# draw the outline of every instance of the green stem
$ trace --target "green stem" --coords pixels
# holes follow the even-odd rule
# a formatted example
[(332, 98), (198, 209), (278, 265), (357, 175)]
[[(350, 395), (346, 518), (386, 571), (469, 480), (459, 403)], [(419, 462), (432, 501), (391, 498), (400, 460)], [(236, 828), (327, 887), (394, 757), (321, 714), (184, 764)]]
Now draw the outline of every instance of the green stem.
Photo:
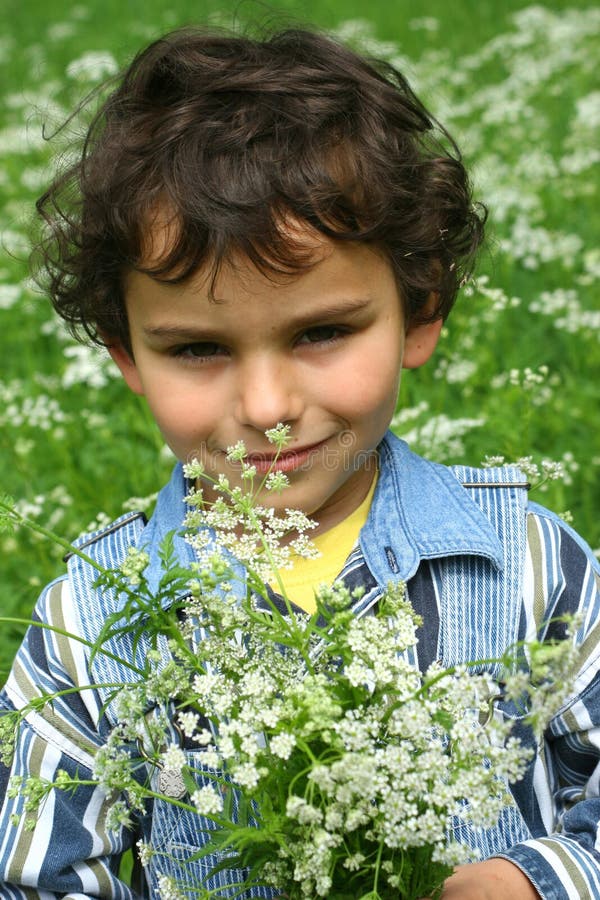
[(101, 653), (107, 657), (123, 665), (143, 677), (146, 673), (141, 669), (109, 651), (106, 650), (78, 635), (69, 632), (57, 626), (54, 626), (44, 622), (14, 617), (0, 617), (0, 622), (7, 623), (38, 627), (58, 634), (71, 640), (73, 640), (85, 645), (97, 653)]
[[(21, 514), (12, 506), (0, 500), (0, 512), (3, 511), (17, 524), (25, 527), (31, 531), (40, 535), (65, 550), (67, 555), (74, 555), (91, 566), (101, 575), (109, 576), (114, 574), (114, 570), (106, 569), (100, 563), (65, 539), (41, 525), (35, 520)], [(133, 599), (137, 594), (125, 585), (120, 585), (119, 589)]]
[(96, 683), (84, 685), (79, 685), (50, 694), (43, 694), (36, 700), (31, 701), (18, 711), (22, 714), (30, 710), (35, 712), (38, 705), (44, 705), (62, 697), (88, 690), (123, 689), (124, 685), (121, 681), (116, 683)]
[[(284, 589), (283, 597), (289, 616), (283, 616), (272, 599), (268, 596), (268, 592), (261, 593), (273, 617), (282, 628), (283, 633), (273, 635), (272, 642), (290, 646), (299, 652), (309, 674), (314, 674), (314, 667), (307, 646), (307, 633), (296, 626), (296, 617)], [(254, 621), (258, 621), (258, 614), (250, 609), (249, 614)], [(262, 583), (255, 572), (251, 572), (257, 582)], [(281, 580), (277, 569), (275, 573), (281, 586)]]
[(21, 514), (12, 506), (0, 501), (0, 511), (6, 512), (16, 523), (25, 527), (32, 531), (41, 535), (64, 549), (69, 553), (77, 556), (84, 561), (90, 564), (98, 571), (103, 574), (107, 574), (109, 570), (104, 569), (99, 563), (83, 552), (74, 547), (70, 542), (26, 516)]
[(378, 889), (379, 880), (381, 867), (381, 861), (383, 853), (384, 845), (384, 841), (383, 838), (380, 842), (378, 847), (376, 859), (374, 863), (374, 870), (373, 893), (379, 896)]

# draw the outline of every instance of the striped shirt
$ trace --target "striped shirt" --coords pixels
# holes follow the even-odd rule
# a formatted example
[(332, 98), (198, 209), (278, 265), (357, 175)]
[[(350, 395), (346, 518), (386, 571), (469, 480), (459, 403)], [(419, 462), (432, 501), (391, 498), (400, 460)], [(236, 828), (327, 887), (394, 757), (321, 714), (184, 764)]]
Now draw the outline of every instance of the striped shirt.
[[(379, 533), (376, 518), (369, 520), (341, 575), (350, 587), (361, 585), (366, 589), (357, 612), (368, 612), (382, 592), (382, 577), (376, 577), (378, 553), (407, 584), (410, 600), (422, 617), (416, 661), (422, 669), (437, 657), (451, 663), (454, 655), (474, 653), (468, 642), (490, 640), (501, 653), (505, 626), (519, 639), (561, 636), (562, 625), (555, 620), (565, 613), (580, 613), (581, 668), (574, 675), (574, 693), (550, 724), (544, 741), (523, 780), (513, 787), (518, 817), (482, 839), (474, 833), (463, 838), (483, 850), (484, 855), (502, 855), (521, 868), (545, 900), (589, 900), (600, 897), (600, 776), (600, 573), (593, 555), (569, 528), (545, 510), (531, 503), (527, 514), (516, 614), (496, 618), (491, 629), (484, 624), (495, 611), (492, 601), (472, 590), (472, 609), (460, 609), (460, 627), (448, 626), (453, 601), (447, 590), (442, 562), (452, 561), (456, 578), (476, 582), (474, 555), (489, 558), (499, 551), (468, 494), (453, 475), (416, 458), (409, 464), (405, 451), (392, 444), (393, 463), (384, 463), (374, 503), (386, 507), (385, 526), (391, 535), (400, 524), (391, 516), (385, 476), (389, 466), (399, 471), (398, 453), (402, 456), (403, 483), (412, 482), (415, 489), (427, 475), (443, 480), (435, 486), (443, 513), (438, 524), (421, 490), (422, 510), (401, 516), (405, 531), (396, 539)], [(73, 580), (65, 577), (48, 586), (39, 600), (34, 619), (54, 628), (30, 627), (0, 699), (0, 710), (19, 709), (47, 692), (66, 692), (51, 704), (30, 711), (21, 726), (11, 767), (0, 766), (0, 890), (1, 898), (125, 898), (151, 895), (151, 890), (141, 882), (134, 889), (118, 878), (121, 855), (148, 832), (148, 822), (141, 819), (133, 830), (110, 831), (106, 826), (107, 809), (114, 802), (91, 784), (69, 794), (53, 791), (40, 809), (34, 831), (26, 830), (22, 796), (8, 796), (7, 787), (10, 776), (34, 774), (51, 780), (60, 769), (84, 779), (91, 777), (94, 754), (104, 744), (110, 726), (102, 694), (90, 675), (89, 650), (72, 635), (85, 635), (86, 598), (76, 595)], [(181, 511), (181, 473), (149, 525), (153, 546)], [(414, 554), (402, 545), (409, 531)], [(402, 510), (405, 500), (396, 490), (395, 503)], [(465, 550), (467, 540), (478, 549)], [(419, 475), (410, 476), (413, 462)]]

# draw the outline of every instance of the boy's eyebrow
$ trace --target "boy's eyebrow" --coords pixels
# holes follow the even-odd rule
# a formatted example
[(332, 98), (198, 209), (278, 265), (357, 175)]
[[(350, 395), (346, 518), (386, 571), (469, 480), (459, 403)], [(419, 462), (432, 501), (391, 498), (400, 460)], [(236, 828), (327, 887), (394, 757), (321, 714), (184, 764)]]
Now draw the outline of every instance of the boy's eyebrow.
[[(373, 298), (366, 297), (339, 301), (301, 314), (285, 323), (290, 329), (301, 329), (310, 325), (335, 319), (340, 316), (351, 317), (359, 314), (371, 304)], [(212, 335), (220, 335), (220, 329), (210, 325), (182, 325), (165, 323), (167, 324), (143, 327), (143, 331), (146, 336), (167, 339), (189, 340), (195, 338), (200, 338), (204, 340)]]
[(299, 314), (297, 318), (292, 317), (289, 324), (296, 328), (300, 328), (318, 321), (329, 320), (335, 319), (339, 317), (345, 317), (357, 315), (367, 308), (372, 302), (372, 297), (362, 297), (360, 298), (349, 298), (340, 300), (314, 310)]

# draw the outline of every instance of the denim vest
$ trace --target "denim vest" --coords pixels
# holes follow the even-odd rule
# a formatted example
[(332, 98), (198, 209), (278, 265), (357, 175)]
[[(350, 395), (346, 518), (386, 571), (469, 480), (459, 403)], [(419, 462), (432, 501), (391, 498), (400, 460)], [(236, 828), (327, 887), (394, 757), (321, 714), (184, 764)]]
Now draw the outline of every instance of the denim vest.
[[(368, 519), (360, 534), (360, 547), (369, 570), (382, 588), (391, 581), (410, 581), (422, 560), (429, 560), (439, 595), (440, 616), (438, 658), (446, 665), (496, 657), (517, 641), (526, 543), (527, 486), (522, 473), (513, 468), (474, 469), (466, 467), (446, 467), (426, 461), (412, 453), (404, 443), (388, 433), (379, 448), (380, 475)], [(206, 889), (222, 888), (218, 896), (272, 898), (282, 892), (260, 887), (238, 895), (235, 886), (245, 874), (229, 867), (211, 876), (210, 872), (223, 858), (213, 853), (200, 860), (185, 862), (203, 847), (211, 822), (158, 799), (141, 825), (143, 836), (156, 851), (145, 871), (150, 896), (156, 896), (159, 874), (175, 877), (186, 895), (193, 896), (193, 885), (201, 882)], [(147, 573), (151, 586), (160, 579), (159, 543), (166, 533), (181, 527), (186, 487), (180, 464), (176, 467), (170, 483), (160, 492), (155, 514), (147, 525), (141, 514), (127, 514), (100, 532), (81, 538), (77, 545), (103, 567), (117, 567), (131, 545), (145, 548), (151, 557)], [(74, 555), (69, 562), (69, 576), (84, 638), (95, 641), (107, 616), (119, 609), (120, 599), (113, 592), (96, 590), (93, 585), (97, 575), (95, 568)], [(520, 802), (504, 810), (497, 826), (486, 830), (474, 829), (464, 822), (454, 824), (455, 837), (472, 848), (474, 857), (486, 858), (532, 836), (519, 808)], [(94, 683), (128, 682), (135, 679), (134, 673), (104, 654), (96, 655), (90, 667)], [(130, 636), (124, 635), (103, 646), (117, 656), (142, 661), (148, 648), (142, 639), (135, 647)], [(187, 756), (199, 786), (211, 782), (209, 770), (202, 766), (202, 751), (190, 751)], [(183, 566), (194, 561), (193, 550), (178, 536), (174, 546)], [(158, 770), (150, 773), (153, 790), (164, 791)], [(115, 713), (107, 691), (105, 699), (108, 721), (115, 722)], [(501, 714), (513, 717), (516, 711), (500, 703)], [(535, 764), (533, 760), (523, 783), (531, 783)], [(485, 667), (492, 677), (496, 674), (494, 664)], [(161, 648), (165, 659), (170, 658), (166, 645)]]

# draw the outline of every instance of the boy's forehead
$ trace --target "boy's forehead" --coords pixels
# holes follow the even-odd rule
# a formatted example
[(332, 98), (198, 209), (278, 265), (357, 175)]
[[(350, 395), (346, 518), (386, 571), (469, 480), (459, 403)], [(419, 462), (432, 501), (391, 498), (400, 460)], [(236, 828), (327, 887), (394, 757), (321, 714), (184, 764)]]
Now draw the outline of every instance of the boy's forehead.
[[(239, 301), (244, 304), (244, 320), (248, 325), (254, 314), (248, 305), (269, 309), (277, 319), (340, 314), (355, 314), (369, 304), (379, 295), (393, 296), (396, 304), (403, 306), (390, 262), (382, 251), (367, 244), (335, 241), (299, 224), (287, 223), (289, 239), (305, 254), (306, 263), (293, 272), (265, 272), (241, 251), (233, 252), (217, 264), (210, 258), (184, 278), (179, 279), (159, 273), (154, 274), (145, 267), (159, 263), (160, 257), (149, 258), (140, 266), (129, 271), (124, 278), (124, 292), (131, 326), (132, 316), (154, 331), (150, 320), (164, 324), (169, 320), (190, 314), (218, 320), (230, 314), (239, 315)], [(168, 221), (157, 222), (153, 248), (168, 253), (172, 225)], [(222, 306), (229, 307), (232, 312), (226, 313)]]
[(266, 242), (264, 249), (249, 242), (247, 246), (225, 245), (219, 256), (209, 250), (194, 259), (194, 249), (189, 247), (192, 265), (177, 260), (178, 242), (184, 237), (178, 217), (164, 204), (153, 211), (143, 235), (143, 253), (141, 261), (126, 274), (123, 283), (125, 300), (131, 327), (134, 310), (146, 321), (148, 317), (164, 319), (168, 307), (174, 313), (177, 306), (182, 314), (186, 304), (200, 312), (199, 301), (207, 316), (212, 308), (240, 300), (246, 303), (244, 318), (250, 316), (247, 304), (255, 299), (264, 299), (266, 305), (286, 306), (290, 316), (294, 307), (304, 307), (308, 315), (319, 315), (326, 309), (343, 311), (344, 302), (371, 297), (378, 292), (388, 293), (393, 290), (396, 301), (404, 312), (404, 302), (387, 253), (377, 245), (355, 241), (334, 240), (293, 215), (278, 215), (274, 220), (277, 227), (277, 237), (282, 243), (283, 264), (271, 255), (276, 253), (279, 245)]
[(168, 256), (180, 235), (181, 230), (175, 213), (163, 204), (152, 209), (148, 214), (141, 230), (141, 240), (140, 267), (151, 268), (159, 266), (164, 259)]
[[(336, 243), (305, 222), (290, 214), (279, 213), (272, 218), (276, 231), (276, 238), (286, 250), (289, 256), (298, 260), (298, 270), (319, 262), (330, 254)], [(179, 216), (164, 203), (151, 210), (141, 234), (141, 257), (139, 263), (140, 268), (149, 269), (158, 268), (164, 264), (181, 238), (182, 226)], [(231, 239), (228, 243), (221, 241), (224, 246), (220, 258), (216, 260), (214, 252), (208, 252), (201, 268), (214, 272), (224, 261), (236, 269), (242, 270), (252, 264), (248, 254), (241, 249), (244, 241)], [(266, 246), (260, 255), (268, 265), (272, 263), (274, 272), (284, 274), (275, 258), (269, 259), (269, 250)], [(177, 276), (176, 270), (170, 274)]]

